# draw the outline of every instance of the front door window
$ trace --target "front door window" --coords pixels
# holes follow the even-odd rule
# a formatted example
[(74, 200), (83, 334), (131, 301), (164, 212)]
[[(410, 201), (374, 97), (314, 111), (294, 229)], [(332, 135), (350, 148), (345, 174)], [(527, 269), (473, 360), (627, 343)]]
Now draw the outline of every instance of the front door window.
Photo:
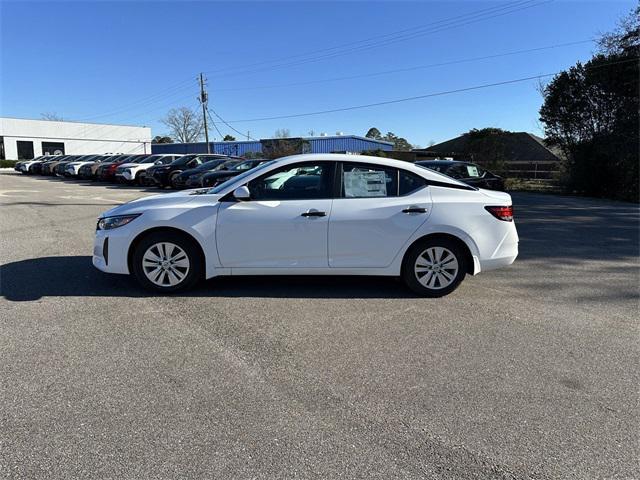
[(251, 193), (252, 200), (286, 200), (331, 198), (330, 191), (333, 165), (325, 162), (288, 166), (267, 175), (251, 181), (248, 186)]

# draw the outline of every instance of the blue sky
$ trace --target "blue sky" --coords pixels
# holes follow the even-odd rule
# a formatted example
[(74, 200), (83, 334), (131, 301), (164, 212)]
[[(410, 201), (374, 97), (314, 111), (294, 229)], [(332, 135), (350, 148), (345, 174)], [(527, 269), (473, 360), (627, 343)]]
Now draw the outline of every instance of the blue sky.
[[(634, 1), (579, 1), (515, 0), (508, 2), (458, 1), (436, 2), (132, 2), (1, 2), (2, 82), (1, 115), (37, 119), (44, 112), (55, 112), (69, 120), (152, 126), (153, 135), (167, 131), (160, 120), (172, 106), (198, 107), (196, 75), (203, 70), (208, 79), (211, 107), (228, 121), (244, 120), (332, 109), (453, 90), (554, 72), (589, 58), (595, 47), (591, 42), (462, 63), (456, 61), (588, 40), (615, 27), (616, 21), (634, 6)], [(321, 115), (231, 124), (238, 130), (260, 139), (272, 136), (276, 129), (288, 128), (292, 135), (344, 132), (363, 135), (372, 126), (398, 134), (419, 145), (446, 140), (472, 128), (493, 127), (541, 134), (537, 113), (541, 103), (537, 79), (524, 82), (382, 106)], [(414, 70), (376, 75), (368, 74), (432, 65)], [(221, 133), (235, 133), (220, 124)]]

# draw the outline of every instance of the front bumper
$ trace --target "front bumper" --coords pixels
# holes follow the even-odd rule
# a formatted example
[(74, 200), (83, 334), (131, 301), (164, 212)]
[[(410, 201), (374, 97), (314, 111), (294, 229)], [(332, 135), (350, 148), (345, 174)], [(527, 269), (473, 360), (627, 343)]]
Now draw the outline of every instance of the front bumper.
[(199, 177), (191, 179), (191, 178), (188, 179), (185, 184), (186, 188), (198, 188), (202, 186), (201, 182), (202, 178), (200, 175)]
[(111, 230), (97, 230), (94, 241), (92, 262), (94, 266), (103, 272), (121, 274), (129, 274), (127, 254), (130, 241), (129, 235), (125, 232), (118, 232), (119, 229)]
[(153, 175), (149, 178), (156, 184), (162, 186), (169, 186), (169, 172), (167, 171), (157, 171), (153, 173)]
[(187, 188), (187, 180), (180, 175), (178, 175), (175, 179), (173, 185), (176, 189), (182, 189)]
[(91, 168), (92, 167), (81, 167), (78, 172), (78, 175), (80, 178), (87, 179), (92, 177)]
[[(124, 170), (121, 174), (121, 177), (128, 182), (132, 182), (136, 180), (136, 176), (137, 172), (133, 172), (128, 170)], [(144, 170), (142, 170), (141, 175), (143, 175)]]

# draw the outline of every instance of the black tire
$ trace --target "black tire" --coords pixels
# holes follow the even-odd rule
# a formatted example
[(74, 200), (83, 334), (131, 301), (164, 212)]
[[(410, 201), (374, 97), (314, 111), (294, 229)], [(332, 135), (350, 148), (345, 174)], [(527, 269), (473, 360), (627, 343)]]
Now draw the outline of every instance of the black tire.
[(176, 171), (171, 174), (169, 178), (169, 184), (170, 188), (175, 189), (176, 189), (175, 184), (175, 180), (182, 172), (180, 171)]
[[(467, 257), (463, 249), (458, 242), (444, 237), (433, 237), (417, 242), (406, 252), (403, 262), (401, 276), (406, 285), (414, 292), (421, 296), (436, 298), (447, 295), (455, 290), (466, 276), (467, 270)], [(442, 248), (449, 251), (442, 251), (442, 257), (439, 262), (435, 262), (436, 267), (432, 266), (420, 277), (426, 281), (427, 285), (422, 284), (415, 269), (418, 258), (426, 259), (425, 265), (430, 264), (427, 250)], [(449, 268), (453, 263), (449, 254), (453, 255), (457, 264), (457, 271), (453, 274), (453, 270)], [(440, 283), (440, 279), (452, 282), (443, 287)], [(447, 280), (445, 276), (453, 276), (452, 280)], [(428, 285), (433, 282), (432, 288)], [(427, 256), (422, 257), (423, 253)]]
[[(198, 246), (194, 240), (186, 234), (182, 234), (178, 232), (157, 232), (149, 234), (139, 241), (133, 252), (131, 270), (135, 278), (145, 289), (152, 290), (163, 293), (169, 293), (187, 290), (191, 288), (204, 277), (204, 259)], [(184, 278), (177, 285), (168, 285), (162, 286), (152, 282), (147, 276), (144, 270), (143, 263), (143, 258), (148, 249), (157, 244), (163, 242), (171, 243), (181, 248), (188, 258), (189, 267)]]
[(140, 172), (136, 174), (135, 178), (134, 183), (142, 187), (145, 186), (145, 179), (146, 175), (144, 172)]

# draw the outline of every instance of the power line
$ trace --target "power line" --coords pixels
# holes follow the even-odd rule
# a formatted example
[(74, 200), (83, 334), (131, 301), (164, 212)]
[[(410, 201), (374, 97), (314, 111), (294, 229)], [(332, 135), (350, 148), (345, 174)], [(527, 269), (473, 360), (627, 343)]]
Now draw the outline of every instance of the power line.
[[(409, 34), (390, 34), (373, 37), (373, 39), (397, 35), (396, 37), (381, 41), (375, 41), (341, 51), (313, 56), (308, 53), (269, 61), (259, 62), (253, 65), (267, 64), (298, 57), (304, 57), (303, 59), (259, 68), (226, 73), (224, 69), (218, 71), (222, 73), (213, 76), (220, 77), (252, 73), (286, 67), (295, 66), (326, 59), (380, 47), (422, 36), (438, 33), (454, 28), (494, 18), (551, 2), (552, 0), (539, 1), (535, 0), (523, 0), (525, 1), (514, 2), (504, 6), (493, 7), (434, 22), (418, 27), (420, 31)], [(338, 49), (342, 47), (333, 47), (329, 49), (320, 50), (320, 52)], [(429, 28), (438, 24), (444, 24), (434, 28)], [(371, 39), (351, 43), (362, 43)], [(242, 67), (237, 67), (230, 70), (236, 70)], [(467, 20), (462, 22), (459, 20)]]
[[(495, 10), (497, 8), (507, 8), (504, 6), (497, 7), (495, 6), (460, 15), (401, 30), (371, 37), (338, 45), (332, 47), (313, 50), (298, 54), (269, 60), (265, 60), (240, 67), (231, 67), (219, 70), (212, 70), (207, 73), (218, 73), (245, 67), (254, 67), (301, 57), (305, 59), (312, 55), (320, 53), (324, 53), (349, 47), (363, 43), (370, 42), (374, 40), (389, 37), (393, 37), (411, 32), (421, 31), (427, 27), (437, 25), (441, 23), (450, 21), (472, 15)], [(521, 1), (513, 2), (512, 6), (517, 4), (524, 3)], [(533, 0), (526, 0), (527, 2)]]
[[(273, 60), (260, 62), (235, 68), (235, 69), (271, 63), (281, 60), (285, 60), (300, 57), (306, 57), (302, 60), (287, 64), (274, 65), (260, 69), (256, 71), (278, 68), (301, 64), (347, 54), (357, 50), (374, 48), (399, 41), (404, 41), (422, 35), (437, 33), (451, 27), (458, 27), (466, 24), (489, 19), (553, 1), (549, 0), (538, 2), (538, 0), (521, 0), (502, 6), (495, 6), (440, 20), (423, 25), (344, 44), (326, 49), (322, 49)], [(80, 120), (88, 120), (108, 117), (120, 114), (126, 111), (134, 110), (166, 100), (168, 91), (171, 96), (191, 88), (187, 83), (193, 80), (187, 79), (150, 96), (129, 103), (126, 107), (91, 117), (85, 117)], [(308, 58), (308, 54), (338, 50), (346, 46), (364, 44), (346, 51), (339, 51), (314, 58)], [(470, 18), (478, 17), (476, 19), (466, 23), (454, 24), (465, 17)], [(444, 28), (438, 28), (434, 30), (423, 31), (427, 28), (439, 24)], [(237, 75), (252, 72), (247, 70), (226, 75)], [(389, 38), (381, 42), (365, 43), (381, 38)]]
[(137, 108), (144, 105), (167, 99), (167, 95), (172, 96), (179, 92), (192, 88), (190, 85), (185, 85), (186, 83), (194, 81), (190, 77), (190, 79), (181, 81), (154, 94), (128, 103), (126, 107), (122, 107), (118, 109), (90, 117), (84, 117), (78, 120), (80, 121), (106, 117), (118, 114), (123, 111), (132, 110), (131, 106), (139, 104)]
[[(177, 102), (182, 102), (194, 98), (193, 93), (191, 95), (177, 99), (173, 100), (169, 103), (165, 104), (164, 103), (155, 107), (133, 115), (128, 115), (127, 118), (129, 120), (146, 116), (150, 114), (150, 112), (154, 112), (162, 109), (163, 110), (173, 106), (176, 106)], [(92, 134), (92, 135), (105, 129), (110, 127), (112, 125), (104, 124), (96, 124), (86, 130)]]
[[(243, 123), (264, 121), (293, 118), (326, 114), (374, 107), (411, 101), (428, 98), (476, 90), (493, 87), (518, 83), (557, 75), (562, 72), (554, 72), (515, 79), (479, 85), (433, 93), (402, 98), (366, 104), (338, 108), (318, 111), (293, 114), (248, 119), (230, 120), (229, 123)], [(595, 69), (610, 65), (626, 63), (633, 61), (637, 61), (640, 57), (633, 57), (635, 58), (588, 67), (588, 69)]]
[(522, 50), (513, 51), (490, 55), (435, 63), (395, 69), (348, 76), (336, 77), (325, 79), (274, 85), (263, 85), (251, 87), (246, 87), (217, 89), (217, 91), (241, 91), (299, 86), (327, 83), (337, 81), (365, 78), (390, 74), (406, 72), (444, 66), (466, 63), (483, 60), (498, 58), (526, 53), (530, 53), (545, 50), (594, 42), (594, 40), (582, 40), (580, 41), (570, 42)]
[[(246, 136), (249, 140), (255, 141), (259, 141), (254, 138), (251, 137), (248, 132), (245, 135), (244, 133), (239, 131), (232, 126), (219, 115), (212, 109), (211, 109), (217, 118), (224, 124), (233, 131), (237, 133), (242, 136)], [(212, 120), (213, 124), (218, 123), (213, 121), (213, 118)], [(209, 109), (206, 110), (209, 111)]]
[(209, 117), (211, 121), (211, 123), (214, 127), (222, 140), (223, 140), (224, 136), (221, 132), (217, 126), (217, 122), (215, 122), (213, 118), (212, 118), (208, 108), (207, 107), (206, 112)]
[[(514, 51), (506, 52), (483, 56), (441, 62), (382, 71), (366, 73), (362, 74), (301, 82), (296, 82), (274, 85), (265, 85), (250, 87), (229, 88), (215, 89), (220, 92), (256, 90), (320, 84), (339, 81), (380, 76), (396, 73), (400, 73), (432, 68), (498, 58), (564, 47), (594, 42), (591, 40), (579, 40), (581, 41), (570, 42)], [(137, 110), (153, 104), (164, 101), (172, 97), (186, 89), (191, 89), (191, 86), (186, 86), (171, 94), (157, 99), (145, 102), (137, 106), (131, 106), (122, 110), (96, 116), (89, 118), (98, 118), (116, 115), (128, 110)], [(168, 104), (164, 103), (162, 105), (173, 105), (177, 102), (187, 99), (191, 99), (191, 95), (178, 97), (173, 100)], [(144, 110), (142, 114), (135, 115), (128, 118), (136, 118), (144, 115), (149, 112), (166, 107), (159, 107), (152, 110)]]

